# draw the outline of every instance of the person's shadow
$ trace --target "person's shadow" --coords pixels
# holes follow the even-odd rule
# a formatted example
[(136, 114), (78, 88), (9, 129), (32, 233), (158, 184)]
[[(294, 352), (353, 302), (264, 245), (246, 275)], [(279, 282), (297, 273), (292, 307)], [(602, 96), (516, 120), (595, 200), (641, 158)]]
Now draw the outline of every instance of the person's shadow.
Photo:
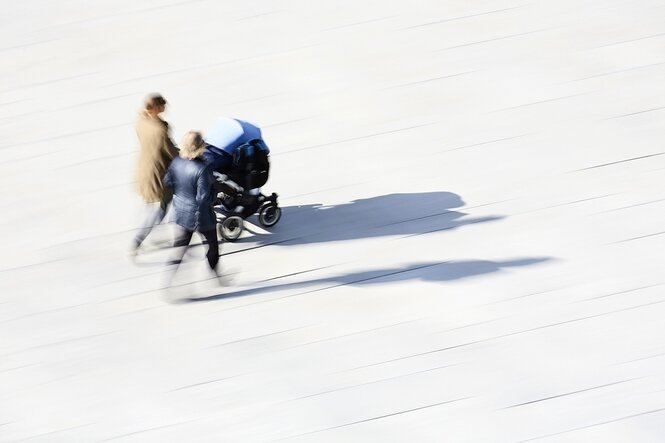
[[(337, 205), (324, 205), (318, 204), (298, 206), (289, 206), (282, 208), (282, 218), (274, 227), (268, 228), (268, 235), (256, 230), (253, 236), (242, 238), (238, 242), (257, 242), (262, 245), (272, 244), (285, 246), (386, 236), (405, 235), (416, 235), (452, 229), (469, 224), (500, 220), (503, 216), (466, 217), (465, 213), (453, 210), (466, 205), (459, 195), (449, 192), (426, 192), (392, 194), (357, 200)], [(248, 222), (256, 224), (256, 217), (249, 217)], [(248, 230), (253, 231), (252, 226), (247, 226)]]
[(450, 281), (503, 271), (505, 268), (535, 265), (551, 259), (546, 257), (529, 258), (494, 262), (482, 260), (450, 261), (414, 263), (403, 267), (356, 272), (321, 278), (312, 279), (289, 283), (275, 284), (232, 292), (223, 293), (197, 298), (188, 298), (182, 301), (193, 302), (210, 301), (292, 289), (304, 289), (303, 291), (290, 294), (286, 296), (297, 295), (319, 291), (345, 285), (360, 286), (391, 283), (400, 281), (413, 280), (436, 282)]
[[(466, 213), (453, 210), (465, 204), (458, 194), (447, 192), (428, 192), (424, 193), (393, 194), (357, 200), (339, 205), (311, 205), (283, 208), (283, 219), (265, 235), (260, 233), (240, 240), (247, 242), (258, 242), (259, 246), (276, 245), (284, 246), (388, 236), (412, 236), (453, 229), (470, 224), (501, 220), (502, 216), (469, 217)], [(344, 285), (361, 286), (413, 280), (443, 282), (501, 272), (508, 268), (536, 265), (551, 259), (547, 257), (531, 257), (520, 259), (501, 261), (474, 260), (456, 261), (440, 261), (415, 263), (402, 267), (360, 271), (287, 283), (273, 283), (279, 279), (291, 276), (273, 278), (262, 286), (235, 291), (231, 289), (214, 295), (181, 300), (192, 302), (210, 301), (293, 289), (285, 297), (318, 291)]]

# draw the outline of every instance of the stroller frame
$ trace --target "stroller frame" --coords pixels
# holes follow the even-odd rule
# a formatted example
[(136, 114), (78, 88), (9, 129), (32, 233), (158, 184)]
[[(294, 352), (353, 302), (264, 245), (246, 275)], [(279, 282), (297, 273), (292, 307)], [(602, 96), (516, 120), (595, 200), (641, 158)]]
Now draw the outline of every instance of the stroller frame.
[(281, 217), (281, 210), (278, 205), (278, 196), (275, 192), (267, 196), (259, 192), (255, 193), (242, 187), (226, 176), (215, 172), (215, 185), (216, 199), (214, 203), (214, 208), (218, 218), (218, 233), (224, 240), (232, 242), (239, 238), (244, 228), (244, 220), (256, 213), (260, 225), (267, 228), (275, 225)]

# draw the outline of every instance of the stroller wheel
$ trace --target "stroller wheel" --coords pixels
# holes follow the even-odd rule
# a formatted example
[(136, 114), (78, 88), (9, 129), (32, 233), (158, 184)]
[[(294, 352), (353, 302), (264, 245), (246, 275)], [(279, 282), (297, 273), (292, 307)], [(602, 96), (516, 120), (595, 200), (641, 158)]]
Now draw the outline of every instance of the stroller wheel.
[(238, 216), (228, 216), (218, 225), (219, 233), (223, 239), (227, 241), (232, 242), (238, 239), (242, 232), (243, 228), (243, 219)]
[(266, 227), (270, 227), (275, 225), (279, 221), (281, 217), (281, 209), (277, 205), (269, 204), (262, 207), (259, 212), (258, 217), (259, 222), (262, 226)]

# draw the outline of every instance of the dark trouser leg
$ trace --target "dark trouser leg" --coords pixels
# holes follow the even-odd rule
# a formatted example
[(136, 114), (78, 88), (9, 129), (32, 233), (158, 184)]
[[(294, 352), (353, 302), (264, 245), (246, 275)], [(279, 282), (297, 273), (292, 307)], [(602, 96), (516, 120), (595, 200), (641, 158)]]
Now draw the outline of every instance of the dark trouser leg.
[(147, 207), (148, 214), (141, 227), (137, 233), (134, 240), (134, 246), (138, 248), (156, 225), (160, 223), (165, 218), (168, 202), (167, 200), (162, 200), (158, 206), (155, 205), (151, 205)]
[(207, 258), (209, 266), (213, 270), (215, 270), (219, 260), (219, 248), (218, 243), (217, 232), (215, 228), (211, 229), (213, 230), (200, 231), (201, 235), (204, 237), (208, 244)]
[(192, 236), (194, 233), (179, 226), (176, 229), (176, 234), (173, 246), (175, 250), (174, 254), (169, 264), (175, 265), (173, 270), (170, 273), (168, 278), (169, 286), (171, 282), (176, 273), (181, 262), (186, 252)]
[(177, 248), (173, 258), (172, 262), (179, 264), (183, 257), (191, 240), (192, 234), (193, 236), (193, 231), (190, 231), (181, 227), (177, 227), (173, 247)]

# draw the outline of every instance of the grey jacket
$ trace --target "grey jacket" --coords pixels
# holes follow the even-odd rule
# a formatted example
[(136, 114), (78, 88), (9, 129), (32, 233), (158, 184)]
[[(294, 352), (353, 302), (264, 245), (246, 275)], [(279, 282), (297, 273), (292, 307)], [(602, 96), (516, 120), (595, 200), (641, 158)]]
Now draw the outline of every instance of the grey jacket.
[(172, 202), (176, 223), (189, 231), (207, 231), (216, 228), (216, 219), (213, 209), (214, 194), (212, 188), (214, 180), (211, 167), (201, 158), (188, 160), (177, 156), (172, 162), (164, 178), (164, 187), (172, 189), (174, 194)]

